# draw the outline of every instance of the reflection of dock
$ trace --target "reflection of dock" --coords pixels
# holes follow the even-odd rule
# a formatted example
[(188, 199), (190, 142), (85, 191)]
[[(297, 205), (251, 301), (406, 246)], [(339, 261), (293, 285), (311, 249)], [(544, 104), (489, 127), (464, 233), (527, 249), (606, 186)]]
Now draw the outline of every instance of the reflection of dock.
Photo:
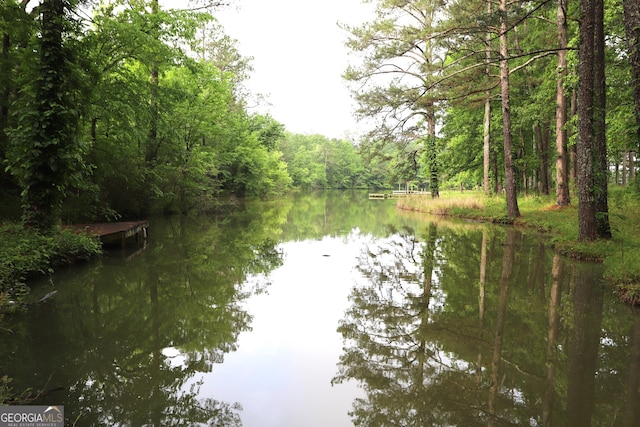
[(78, 224), (65, 227), (71, 229), (77, 232), (82, 232), (99, 237), (103, 244), (120, 244), (121, 247), (125, 247), (129, 238), (134, 237), (137, 243), (142, 240), (146, 240), (148, 235), (147, 230), (149, 226), (148, 220), (136, 221), (92, 224)]
[(144, 240), (136, 245), (130, 244), (125, 247), (120, 248), (110, 247), (105, 250), (105, 256), (103, 259), (104, 263), (112, 265), (125, 265), (135, 258), (143, 253), (147, 248), (147, 241)]

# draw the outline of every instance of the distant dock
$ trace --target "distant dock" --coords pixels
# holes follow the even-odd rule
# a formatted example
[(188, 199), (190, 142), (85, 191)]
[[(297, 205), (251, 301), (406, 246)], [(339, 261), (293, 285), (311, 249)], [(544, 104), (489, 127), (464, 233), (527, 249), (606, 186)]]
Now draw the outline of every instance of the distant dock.
[(138, 243), (142, 240), (146, 240), (148, 236), (148, 230), (149, 224), (145, 219), (144, 221), (136, 221), (89, 224), (77, 224), (64, 227), (72, 230), (78, 233), (85, 233), (99, 237), (103, 244), (118, 244), (122, 247), (126, 247), (127, 239), (134, 238)]
[(369, 200), (379, 200), (392, 198), (405, 197), (411, 195), (427, 195), (431, 193), (429, 191), (413, 190), (396, 190), (389, 193), (369, 193)]
[(369, 193), (368, 199), (386, 199), (390, 197), (390, 195), (386, 193)]

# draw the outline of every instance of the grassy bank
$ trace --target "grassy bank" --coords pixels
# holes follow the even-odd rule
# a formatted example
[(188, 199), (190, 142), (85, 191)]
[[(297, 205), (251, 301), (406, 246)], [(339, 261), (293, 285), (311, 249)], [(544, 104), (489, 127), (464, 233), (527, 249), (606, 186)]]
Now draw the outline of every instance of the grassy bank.
[(0, 313), (5, 313), (18, 306), (24, 294), (28, 292), (27, 280), (37, 276), (51, 273), (54, 268), (70, 264), (78, 260), (91, 258), (101, 254), (101, 244), (95, 237), (75, 234), (70, 231), (59, 230), (49, 235), (41, 235), (18, 224), (2, 224), (0, 228), (0, 291)]
[(640, 200), (636, 194), (629, 190), (619, 187), (612, 187), (610, 191), (609, 204), (610, 220), (613, 237), (611, 240), (601, 240), (586, 243), (578, 241), (578, 214), (576, 197), (572, 206), (559, 208), (555, 205), (555, 196), (522, 196), (518, 201), (521, 217), (512, 222), (506, 216), (506, 204), (503, 196), (486, 196), (481, 192), (442, 192), (440, 199), (433, 199), (429, 196), (414, 196), (398, 199), (398, 208), (440, 215), (444, 215), (507, 224), (512, 223), (546, 233), (555, 250), (565, 255), (581, 259), (604, 263), (606, 281), (613, 286), (622, 300), (629, 304), (640, 305), (640, 264), (633, 261), (640, 259)]

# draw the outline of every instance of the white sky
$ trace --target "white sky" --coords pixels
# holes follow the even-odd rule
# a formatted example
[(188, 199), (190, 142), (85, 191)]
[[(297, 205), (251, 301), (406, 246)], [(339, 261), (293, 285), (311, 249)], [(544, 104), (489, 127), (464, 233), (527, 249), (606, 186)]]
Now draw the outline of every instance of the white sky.
[(362, 4), (362, 0), (232, 0), (233, 5), (214, 14), (228, 35), (238, 40), (240, 54), (253, 58), (254, 71), (247, 85), (252, 92), (265, 95), (270, 106), (259, 107), (258, 112), (270, 114), (291, 132), (309, 134), (318, 133), (331, 138), (346, 138), (357, 134), (357, 125), (353, 115), (353, 103), (346, 85), (341, 76), (349, 63), (348, 51), (344, 44), (346, 33), (338, 27), (337, 23), (356, 24), (370, 20), (370, 5)]

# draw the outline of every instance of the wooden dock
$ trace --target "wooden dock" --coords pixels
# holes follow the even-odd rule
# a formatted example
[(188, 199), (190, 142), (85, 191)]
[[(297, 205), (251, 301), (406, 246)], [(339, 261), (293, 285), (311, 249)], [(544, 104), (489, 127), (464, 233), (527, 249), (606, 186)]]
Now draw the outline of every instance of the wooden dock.
[(148, 230), (149, 224), (145, 219), (144, 221), (135, 221), (91, 224), (77, 224), (64, 227), (79, 233), (85, 233), (99, 237), (103, 244), (118, 244), (122, 247), (125, 247), (129, 238), (135, 237), (136, 242), (147, 239), (148, 235)]
[(369, 193), (369, 197), (368, 198), (373, 200), (376, 199), (380, 199), (380, 200), (389, 198), (389, 195), (385, 193)]
[(368, 199), (372, 200), (376, 200), (376, 199), (380, 200), (392, 198), (404, 197), (412, 195), (427, 195), (431, 193), (429, 191), (411, 190), (405, 191), (407, 190), (395, 190), (390, 193), (369, 193)]

